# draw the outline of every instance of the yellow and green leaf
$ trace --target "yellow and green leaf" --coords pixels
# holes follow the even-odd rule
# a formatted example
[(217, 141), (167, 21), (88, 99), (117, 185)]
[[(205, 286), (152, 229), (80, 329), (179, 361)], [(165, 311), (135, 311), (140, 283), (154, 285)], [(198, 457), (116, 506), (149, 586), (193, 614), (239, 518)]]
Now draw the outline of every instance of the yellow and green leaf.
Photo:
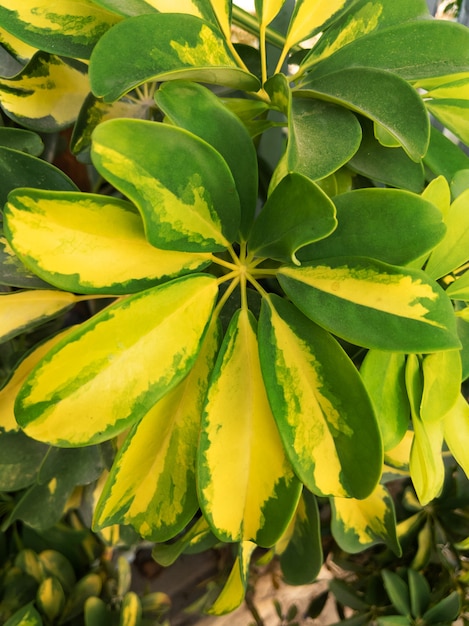
[(89, 91), (89, 83), (84, 67), (80, 69), (67, 63), (59, 57), (39, 51), (31, 60), (21, 72), (12, 78), (0, 78), (0, 101), (2, 109), (13, 119), (26, 127), (43, 132), (47, 132), (59, 130), (73, 123), (77, 117), (81, 106)]
[(467, 444), (469, 433), (469, 405), (462, 393), (453, 407), (444, 418), (444, 439), (451, 453), (469, 478), (469, 450)]
[(410, 414), (410, 409), (405, 382), (405, 355), (401, 353), (373, 350), (369, 350), (360, 369), (360, 373), (373, 404), (383, 441), (384, 451), (391, 450), (397, 446), (404, 436), (409, 426)]
[(136, 592), (130, 591), (125, 594), (122, 602), (119, 626), (139, 626), (142, 621), (142, 605), (139, 597)]
[[(321, 536), (321, 528), (318, 505), (315, 495), (303, 488), (302, 498), (300, 498), (295, 516), (292, 521), (289, 528), (285, 534), (288, 535), (287, 544), (279, 550), (279, 545), (275, 549), (280, 556), (280, 563), (283, 575), (287, 584), (298, 585), (309, 584), (315, 581), (323, 564), (323, 554)], [(279, 544), (283, 544), (283, 537)]]
[(446, 233), (443, 239), (434, 249), (426, 265), (425, 270), (427, 274), (436, 280), (457, 269), (469, 260), (469, 213), (467, 210), (467, 204), (469, 200), (469, 188), (457, 197), (451, 205), (445, 217)]
[(319, 495), (366, 497), (371, 493), (380, 477), (383, 457), (381, 438), (371, 402), (356, 368), (339, 345), (330, 335), (314, 324), (284, 299), (272, 295), (268, 302), (263, 300), (259, 324), (259, 348), (263, 375), (269, 399), (285, 448), (296, 473), (308, 489)]
[(72, 294), (53, 290), (38, 290), (34, 291), (19, 291), (0, 294), (0, 342), (4, 342), (13, 337), (37, 326), (52, 318), (64, 313), (78, 301), (77, 297)]
[(23, 0), (19, 3), (15, 0), (2, 0), (0, 11), (0, 21), (3, 27), (21, 40), (39, 49), (59, 55), (85, 59), (89, 57), (95, 44), (104, 33), (114, 24), (118, 22), (121, 18), (98, 6), (91, 0), (64, 0), (52, 3), (47, 0)]
[(421, 418), (425, 422), (440, 421), (455, 405), (460, 395), (462, 372), (461, 354), (459, 350), (448, 350), (424, 355), (421, 364), (423, 376), (423, 390), (420, 411)]
[(198, 461), (198, 489), (201, 508), (214, 533), (224, 541), (234, 542), (251, 540), (266, 547), (274, 544), (283, 533), (293, 514), (300, 494), (300, 484), (294, 475), (285, 453), (268, 401), (261, 374), (254, 317), (247, 309), (235, 312), (226, 335), (210, 382), (203, 416)]
[[(210, 252), (223, 250), (235, 239), (239, 227), (240, 213), (240, 204), (234, 180), (225, 160), (213, 147), (192, 133), (174, 126), (142, 120), (116, 119), (101, 123), (94, 132), (92, 152), (92, 160), (98, 171), (138, 207), (143, 217), (146, 237), (151, 244), (159, 248), (189, 252)], [(177, 163), (177, 177), (175, 173), (175, 163)]]
[(258, 172), (256, 152), (251, 137), (242, 122), (212, 91), (201, 85), (187, 81), (171, 81), (162, 85), (155, 94), (155, 100), (160, 109), (178, 126), (193, 133), (208, 143), (220, 153), (227, 163), (235, 181), (241, 207), (241, 233), (246, 238), (253, 221), (256, 207), (258, 190)]
[(397, 556), (401, 556), (401, 550), (396, 533), (396, 519), (392, 497), (383, 485), (378, 484), (374, 490), (367, 498), (360, 500), (352, 498), (331, 498), (332, 512), (331, 530), (336, 541), (341, 548), (349, 553), (357, 553), (379, 543), (385, 543)]
[(281, 285), (287, 294), (302, 312), (322, 327), (354, 344), (377, 349), (410, 352), (427, 352), (460, 347), (452, 305), (443, 290), (422, 271), (390, 265), (366, 257), (338, 257), (321, 261), (305, 263), (300, 267), (283, 267), (278, 270), (277, 276)]
[(208, 331), (197, 359), (186, 378), (154, 405), (138, 424), (132, 428), (117, 456), (95, 511), (94, 527), (99, 528), (117, 523), (134, 526), (139, 535), (153, 541), (165, 541), (177, 535), (190, 521), (198, 508), (195, 473), (197, 444), (199, 435), (201, 412), (209, 377), (219, 344), (219, 329), (215, 324)]
[(195, 361), (218, 291), (215, 278), (201, 274), (174, 280), (121, 300), (94, 316), (57, 344), (36, 367), (26, 381), (17, 398), (15, 409), (17, 420), (29, 436), (55, 445), (66, 446), (90, 445), (111, 438), (142, 418), (154, 404), (183, 379)]
[[(164, 567), (170, 566), (184, 553), (189, 553), (193, 548), (197, 553), (206, 548), (208, 549), (218, 543), (218, 539), (213, 535), (207, 522), (203, 516), (199, 516), (189, 528), (185, 532), (172, 542), (166, 543), (156, 543), (153, 548), (152, 553), (152, 557), (156, 562)], [(204, 546), (199, 550), (201, 545)]]
[(429, 90), (425, 95), (425, 103), (430, 113), (436, 117), (444, 126), (450, 130), (465, 143), (469, 143), (469, 124), (468, 120), (469, 100), (469, 77), (467, 74), (454, 81), (448, 76), (450, 80), (446, 83), (437, 86)]
[(234, 564), (226, 582), (220, 594), (212, 605), (205, 611), (209, 614), (216, 615), (222, 615), (233, 611), (240, 606), (244, 599), (249, 575), (249, 567), (251, 556), (256, 546), (255, 544), (249, 541), (242, 541), (238, 547), (238, 554)]
[[(90, 77), (93, 93), (109, 102), (117, 99), (135, 87), (148, 81), (160, 81), (178, 79), (188, 79), (198, 82), (221, 85), (249, 91), (257, 91), (260, 86), (259, 81), (254, 75), (239, 67), (228, 46), (225, 38), (217, 27), (193, 15), (172, 13), (151, 13), (125, 20), (110, 30), (100, 40), (94, 50), (90, 62)], [(153, 36), (156, 31), (159, 37)]]
[(202, 268), (211, 260), (209, 254), (180, 252), (155, 248), (146, 240), (142, 218), (131, 203), (109, 196), (79, 193), (24, 189), (11, 192), (4, 213), (5, 229), (8, 240), (13, 249), (24, 264), (39, 277), (58, 288), (73, 292), (85, 293), (127, 294), (139, 291), (175, 276)]

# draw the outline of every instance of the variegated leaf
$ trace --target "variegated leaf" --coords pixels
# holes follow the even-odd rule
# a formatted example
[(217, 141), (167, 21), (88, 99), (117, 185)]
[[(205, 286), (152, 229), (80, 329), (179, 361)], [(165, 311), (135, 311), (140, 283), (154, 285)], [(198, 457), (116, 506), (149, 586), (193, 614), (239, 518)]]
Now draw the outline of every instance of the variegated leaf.
[(132, 428), (117, 456), (95, 511), (94, 527), (99, 528), (117, 523), (134, 526), (139, 535), (153, 541), (165, 541), (177, 535), (192, 518), (198, 507), (195, 472), (197, 444), (199, 435), (201, 412), (209, 377), (219, 344), (219, 329), (215, 324), (207, 333), (197, 360), (186, 378), (154, 405), (138, 424)]
[[(208, 252), (224, 250), (235, 238), (238, 230), (240, 217), (240, 204), (233, 177), (225, 160), (215, 149), (194, 134), (174, 126), (141, 120), (116, 119), (101, 123), (93, 134), (92, 159), (98, 171), (138, 207), (143, 217), (146, 237), (151, 244), (159, 248), (192, 252)], [(177, 163), (177, 176), (175, 176), (175, 163)]]
[(447, 295), (452, 299), (457, 300), (469, 301), (469, 273), (467, 270), (453, 282), (449, 286), (446, 290)]
[(0, 9), (0, 24), (6, 29), (20, 39), (39, 49), (59, 55), (85, 59), (89, 57), (94, 45), (104, 33), (114, 24), (120, 21), (119, 17), (99, 7), (91, 0), (63, 0), (52, 2), (45, 0), (23, 0), (19, 3), (15, 0), (3, 0)]
[(427, 274), (436, 280), (457, 269), (469, 259), (469, 213), (467, 210), (467, 204), (469, 200), (469, 188), (457, 197), (451, 205), (445, 217), (446, 233), (443, 239), (433, 251), (426, 265), (425, 270)]
[(11, 32), (0, 26), (0, 44), (9, 54), (14, 62), (11, 66), (12, 71), (8, 73), (3, 72), (3, 76), (12, 76), (21, 71), (23, 65), (27, 63), (31, 58), (38, 51), (37, 47), (31, 46), (16, 37)]
[(467, 444), (469, 440), (469, 406), (465, 397), (461, 394), (453, 407), (444, 418), (444, 439), (451, 453), (469, 478), (469, 450)]
[(61, 447), (88, 445), (109, 439), (143, 417), (155, 403), (183, 379), (194, 363), (218, 292), (215, 278), (202, 274), (177, 279), (121, 300), (96, 315), (75, 330), (50, 351), (28, 377), (17, 398), (15, 411), (18, 422), (29, 436)]
[(68, 329), (41, 344), (31, 352), (27, 354), (23, 360), (17, 365), (11, 376), (5, 385), (0, 391), (0, 431), (10, 432), (20, 430), (15, 418), (14, 408), (16, 397), (23, 384), (33, 369), (43, 358), (58, 342), (65, 335), (71, 331)]
[(77, 117), (81, 106), (89, 91), (89, 85), (85, 66), (79, 68), (75, 65), (70, 65), (57, 56), (43, 52), (38, 52), (21, 72), (12, 78), (0, 78), (0, 104), (5, 113), (14, 120), (27, 127), (42, 132), (57, 131), (73, 123)]
[(198, 461), (198, 489), (201, 508), (213, 531), (221, 540), (231, 542), (251, 540), (262, 546), (272, 546), (283, 533), (293, 514), (300, 494), (300, 484), (294, 475), (286, 456), (271, 411), (264, 387), (260, 368), (254, 316), (248, 310), (243, 309), (236, 312), (230, 324), (210, 382), (203, 418)]
[[(252, 91), (258, 91), (260, 85), (256, 77), (239, 67), (219, 29), (193, 15), (170, 13), (152, 13), (127, 19), (114, 27), (102, 38), (94, 50), (90, 62), (90, 77), (93, 93), (108, 102), (116, 100), (136, 86), (148, 81), (180, 79), (186, 79)], [(153, 36), (156, 31), (159, 37)]]
[(9, 243), (23, 263), (37, 275), (54, 286), (71, 292), (86, 293), (126, 294), (136, 292), (184, 273), (199, 269), (210, 262), (210, 255), (157, 249), (146, 241), (141, 217), (132, 204), (109, 196), (67, 192), (53, 192), (31, 189), (12, 191), (4, 211), (5, 229)]
[(311, 319), (331, 332), (357, 345), (384, 350), (411, 352), (427, 352), (460, 347), (452, 305), (442, 289), (422, 271), (388, 265), (365, 257), (339, 257), (304, 264), (300, 267), (281, 267), (277, 275), (281, 286), (300, 310)]
[(392, 497), (384, 486), (379, 484), (367, 498), (360, 500), (349, 498), (331, 498), (332, 512), (331, 530), (336, 541), (341, 548), (349, 553), (357, 553), (379, 543), (385, 543), (398, 557), (402, 553), (396, 533), (396, 517)]
[(256, 545), (249, 541), (242, 541), (238, 547), (238, 554), (232, 569), (222, 591), (215, 601), (206, 611), (208, 614), (217, 615), (222, 615), (233, 611), (240, 606), (244, 599), (249, 575), (249, 567), (251, 557)]
[(383, 441), (385, 451), (391, 450), (397, 446), (404, 436), (409, 426), (410, 414), (410, 408), (405, 383), (405, 355), (401, 353), (387, 352), (375, 350), (370, 350), (365, 357), (360, 370), (361, 375), (374, 406)]
[[(302, 585), (311, 583), (315, 581), (323, 564), (323, 556), (319, 510), (316, 497), (304, 488), (295, 516), (287, 533), (287, 544), (280, 549), (277, 543), (276, 550), (280, 557), (280, 564), (286, 583), (294, 585)], [(282, 538), (278, 544), (283, 543), (286, 538)]]
[(294, 307), (282, 298), (271, 296), (268, 303), (263, 300), (259, 325), (259, 348), (263, 375), (270, 403), (287, 453), (297, 474), (309, 490), (320, 495), (352, 496), (362, 498), (371, 494), (380, 476), (382, 464), (382, 445), (378, 427), (371, 403), (356, 368), (336, 341), (328, 334), (305, 317)]
[(456, 80), (451, 79), (446, 83), (436, 86), (425, 94), (425, 103), (430, 113), (436, 117), (444, 126), (450, 130), (464, 142), (469, 143), (469, 124), (468, 120), (469, 98), (469, 75), (465, 74)]
[(461, 356), (459, 350), (448, 350), (424, 355), (421, 365), (423, 376), (423, 390), (420, 411), (421, 417), (424, 422), (441, 420), (454, 406), (460, 395), (462, 372)]
[(0, 295), (0, 342), (4, 342), (13, 337), (37, 326), (52, 318), (64, 313), (79, 300), (73, 294), (51, 290), (37, 290), (35, 291), (18, 291), (10, 293), (4, 293)]
[(227, 163), (235, 181), (241, 207), (241, 233), (246, 239), (253, 221), (256, 207), (258, 191), (258, 169), (256, 152), (251, 137), (239, 118), (210, 90), (198, 84), (187, 81), (171, 81), (162, 85), (155, 94), (155, 101), (160, 108), (176, 125), (193, 133), (207, 142), (219, 152)]

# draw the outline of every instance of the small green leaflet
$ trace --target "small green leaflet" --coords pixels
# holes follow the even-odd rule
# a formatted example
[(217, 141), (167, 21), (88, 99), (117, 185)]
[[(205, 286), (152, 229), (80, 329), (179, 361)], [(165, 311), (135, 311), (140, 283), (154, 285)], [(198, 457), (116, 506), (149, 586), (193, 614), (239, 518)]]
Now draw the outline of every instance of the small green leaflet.
[(217, 360), (210, 382), (203, 415), (198, 460), (198, 489), (201, 508), (215, 535), (224, 541), (233, 542), (251, 540), (265, 547), (273, 545), (283, 533), (294, 513), (300, 493), (301, 485), (294, 475), (283, 448), (267, 398), (260, 369), (254, 316), (247, 309), (237, 310), (231, 321)]
[(256, 219), (249, 240), (249, 250), (259, 256), (269, 257), (277, 260), (299, 264), (295, 253), (305, 245), (328, 236), (337, 226), (335, 206), (326, 194), (310, 179), (298, 173), (291, 173), (284, 177), (274, 189), (268, 198), (262, 210)]
[(268, 302), (263, 300), (259, 324), (259, 349), (263, 375), (270, 403), (286, 450), (297, 474), (308, 489), (319, 495), (366, 497), (372, 492), (381, 474), (382, 460), (382, 445), (378, 427), (371, 403), (356, 368), (339, 345), (330, 335), (314, 324), (284, 299), (271, 295)]
[(398, 557), (402, 553), (396, 533), (396, 519), (392, 497), (384, 486), (379, 483), (371, 495), (361, 500), (350, 498), (331, 498), (332, 512), (331, 530), (334, 538), (342, 549), (353, 554), (379, 543), (385, 543)]
[(4, 213), (6, 235), (12, 247), (23, 263), (37, 275), (54, 286), (71, 292), (86, 293), (126, 294), (136, 292), (183, 273), (200, 269), (210, 261), (210, 255), (157, 249), (146, 241), (142, 220), (134, 206), (127, 202), (109, 196), (69, 192), (59, 192), (29, 189), (13, 191), (10, 195)]
[(91, 157), (98, 171), (137, 206), (142, 214), (147, 239), (155, 247), (186, 252), (210, 252), (223, 250), (235, 239), (239, 227), (240, 213), (240, 204), (233, 177), (225, 160), (213, 147), (192, 133), (174, 126), (142, 120), (116, 119), (99, 124), (94, 133)]
[(384, 350), (397, 350), (407, 352), (429, 352), (444, 349), (460, 348), (460, 343), (456, 331), (453, 307), (443, 290), (422, 271), (389, 265), (364, 257), (338, 257), (304, 264), (300, 267), (283, 267), (278, 270), (277, 277), (283, 289), (301, 311), (311, 319), (331, 332), (357, 345)]
[(210, 275), (196, 274), (191, 276), (177, 279), (120, 300), (102, 311), (75, 329), (54, 347), (36, 367), (26, 381), (17, 398), (15, 409), (17, 419), (25, 432), (34, 438), (64, 447), (94, 444), (111, 438), (143, 417), (155, 403), (183, 379), (194, 363), (218, 292), (216, 279)]
[[(127, 19), (118, 24), (102, 37), (95, 48), (90, 61), (90, 79), (93, 93), (104, 98), (106, 102), (116, 100), (135, 87), (147, 81), (159, 81), (177, 79), (187, 79), (257, 92), (260, 86), (257, 78), (239, 67), (218, 28), (193, 15), (170, 13), (152, 13)], [(159, 34), (155, 40), (154, 32)]]

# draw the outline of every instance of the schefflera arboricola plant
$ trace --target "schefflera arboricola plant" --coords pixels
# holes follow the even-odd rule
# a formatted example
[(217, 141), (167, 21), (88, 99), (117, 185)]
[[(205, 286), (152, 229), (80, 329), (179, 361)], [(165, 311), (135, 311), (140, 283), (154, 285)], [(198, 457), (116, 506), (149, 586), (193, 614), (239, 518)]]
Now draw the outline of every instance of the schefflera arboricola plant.
[[(271, 547), (281, 539), (299, 507), (304, 520), (303, 484), (314, 495), (367, 500), (377, 491), (383, 463), (383, 446), (373, 407), (357, 369), (335, 337), (368, 348), (424, 353), (459, 348), (452, 303), (438, 284), (423, 271), (403, 266), (434, 248), (446, 231), (436, 206), (414, 193), (388, 189), (356, 190), (336, 196), (335, 205), (319, 186), (301, 173), (290, 172), (279, 181), (256, 218), (257, 174), (255, 146), (243, 125), (207, 88), (180, 80), (163, 84), (156, 99), (172, 124), (118, 118), (101, 124), (94, 133), (92, 156), (95, 167), (126, 199), (84, 193), (19, 188), (12, 192), (4, 209), (5, 233), (14, 252), (27, 267), (58, 291), (35, 291), (36, 297), (45, 301), (89, 297), (116, 297), (111, 304), (79, 326), (68, 329), (45, 354), (28, 356), (34, 364), (18, 394), (15, 409), (17, 420), (28, 436), (58, 446), (84, 446), (106, 441), (128, 430), (105, 485), (94, 516), (97, 529), (115, 523), (132, 524), (142, 536), (159, 543), (180, 534), (200, 508), (205, 522), (219, 541), (240, 543), (244, 560), (254, 545)], [(336, 215), (355, 210), (365, 202), (385, 212), (390, 204), (401, 234), (394, 239), (402, 265), (347, 252), (346, 236)], [(225, 329), (219, 321), (224, 307), (232, 307), (235, 300), (239, 303)], [(217, 140), (205, 140), (195, 126), (207, 127)], [(349, 251), (358, 244), (355, 235), (348, 244)], [(404, 241), (412, 229), (413, 247)]]

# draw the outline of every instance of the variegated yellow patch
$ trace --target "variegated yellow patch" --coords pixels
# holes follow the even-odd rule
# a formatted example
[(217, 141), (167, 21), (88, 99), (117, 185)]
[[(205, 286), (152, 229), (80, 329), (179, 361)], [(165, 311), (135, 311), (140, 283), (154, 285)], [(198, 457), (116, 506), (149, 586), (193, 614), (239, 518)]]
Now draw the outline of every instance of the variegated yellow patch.
[(248, 541), (240, 543), (238, 555), (225, 585), (217, 599), (207, 612), (210, 614), (219, 615), (232, 612), (239, 607), (244, 598), (249, 570), (249, 565), (251, 557), (256, 545)]
[(176, 53), (184, 66), (202, 67), (211, 66), (226, 66), (237, 67), (227, 54), (222, 38), (217, 37), (213, 30), (204, 24), (201, 27), (199, 35), (199, 42), (196, 46), (192, 46), (188, 43), (181, 44), (175, 41), (171, 41), (170, 46)]
[(346, 6), (347, 0), (328, 0), (328, 2), (323, 2), (316, 0), (297, 0), (295, 11), (287, 35), (287, 46), (290, 47), (308, 38), (313, 32), (317, 32), (323, 24), (333, 16), (338, 11)]

